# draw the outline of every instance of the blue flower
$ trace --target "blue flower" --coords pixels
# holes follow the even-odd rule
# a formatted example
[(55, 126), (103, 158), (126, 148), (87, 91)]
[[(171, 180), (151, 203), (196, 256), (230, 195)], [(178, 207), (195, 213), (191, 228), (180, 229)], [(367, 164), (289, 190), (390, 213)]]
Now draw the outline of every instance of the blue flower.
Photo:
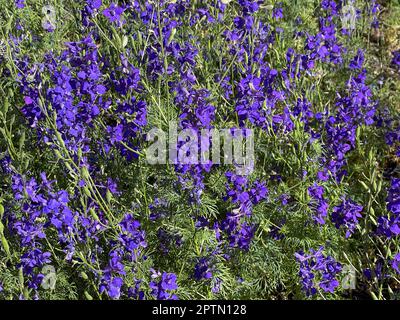
[(323, 255), (324, 248), (320, 247), (317, 251), (311, 249), (309, 255), (301, 251), (296, 253), (295, 256), (300, 265), (299, 275), (302, 281), (302, 287), (308, 297), (317, 294), (316, 283), (319, 278), (318, 286), (325, 292), (333, 293), (339, 284), (338, 280), (336, 278), (337, 274), (341, 272), (342, 268), (341, 264), (335, 261), (332, 257)]
[(124, 9), (114, 3), (111, 3), (109, 7), (103, 10), (103, 15), (106, 16), (109, 21), (112, 22), (120, 21), (121, 16), (124, 11)]
[(348, 238), (354, 231), (358, 223), (358, 219), (362, 217), (361, 213), (363, 209), (363, 207), (352, 201), (344, 198), (342, 202), (339, 206), (334, 207), (332, 213), (332, 221), (338, 229), (343, 226), (346, 231), (346, 238)]
[(394, 270), (398, 273), (400, 273), (400, 252), (396, 254), (392, 261), (392, 264), (391, 264)]

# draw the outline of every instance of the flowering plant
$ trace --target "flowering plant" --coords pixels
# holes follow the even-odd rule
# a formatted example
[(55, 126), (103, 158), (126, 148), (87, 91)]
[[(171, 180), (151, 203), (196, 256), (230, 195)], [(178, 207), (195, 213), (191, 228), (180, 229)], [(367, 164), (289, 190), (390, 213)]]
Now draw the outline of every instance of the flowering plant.
[[(398, 40), (386, 41), (400, 19), (398, 2), (388, 0), (381, 6), (375, 1), (343, 1), (337, 0), (305, 1), (224, 0), (206, 1), (184, 0), (110, 0), (63, 1), (51, 7), (44, 1), (0, 0), (7, 23), (1, 23), (0, 56), (0, 239), (0, 299), (338, 299), (355, 298), (394, 299), (399, 297), (400, 265), (400, 117), (400, 52)], [(344, 285), (349, 267), (355, 280), (352, 289)], [(149, 150), (157, 151), (158, 161), (149, 162)]]

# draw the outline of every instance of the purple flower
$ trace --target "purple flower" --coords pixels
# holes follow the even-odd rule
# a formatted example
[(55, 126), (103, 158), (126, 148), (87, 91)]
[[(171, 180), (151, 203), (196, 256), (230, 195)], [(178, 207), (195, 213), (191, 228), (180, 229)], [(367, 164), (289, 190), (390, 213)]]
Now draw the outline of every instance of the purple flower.
[(144, 292), (141, 289), (140, 291), (140, 287), (142, 282), (141, 280), (136, 280), (135, 278), (135, 286), (128, 289), (128, 297), (131, 298), (139, 300), (144, 300), (145, 298)]
[(272, 17), (277, 20), (282, 19), (284, 17), (283, 14), (282, 3), (277, 3), (278, 7), (274, 8), (273, 10)]
[(124, 9), (123, 8), (118, 6), (114, 3), (111, 3), (109, 7), (103, 10), (103, 15), (111, 22), (121, 21), (120, 20), (121, 16), (124, 11)]
[(44, 30), (46, 30), (48, 32), (53, 32), (56, 28), (56, 26), (50, 21), (46, 21), (43, 25)]
[(394, 270), (398, 273), (400, 273), (400, 251), (399, 254), (398, 252), (392, 261), (392, 266)]
[(109, 286), (108, 293), (111, 299), (119, 299), (119, 298), (121, 294), (121, 288), (123, 284), (123, 280), (119, 277), (114, 277), (116, 278), (113, 278)]
[(220, 292), (222, 281), (220, 278), (216, 277), (214, 280), (214, 283), (212, 287), (212, 293), (216, 294)]
[(25, 0), (15, 0), (15, 4), (17, 8), (21, 9), (25, 7)]
[(316, 222), (321, 225), (325, 224), (325, 218), (327, 215), (329, 205), (328, 203), (323, 196), (324, 192), (324, 187), (314, 184), (314, 185), (308, 188), (308, 192), (312, 199), (312, 200), (309, 204), (310, 208), (316, 213), (312, 216), (312, 219)]
[(319, 286), (323, 291), (333, 293), (336, 287), (340, 284), (336, 278), (337, 274), (341, 272), (342, 268), (341, 264), (335, 261), (332, 257), (323, 255), (324, 248), (320, 247), (317, 251), (311, 249), (309, 255), (301, 251), (296, 253), (295, 256), (300, 265), (299, 275), (302, 281), (302, 287), (308, 297), (317, 294), (316, 284), (318, 280)]
[(349, 68), (352, 70), (362, 69), (364, 61), (364, 52), (360, 49), (359, 49), (356, 56), (350, 61)]
[(132, 261), (136, 261), (140, 253), (141, 249), (147, 247), (147, 243), (145, 239), (145, 232), (140, 229), (140, 223), (136, 220), (135, 220), (131, 214), (126, 214), (122, 220), (119, 225), (120, 225), (122, 232), (120, 232), (118, 240), (121, 246), (124, 250), (126, 256)]
[(399, 70), (400, 70), (400, 50), (398, 50), (391, 53), (393, 54), (393, 58), (391, 64), (396, 68)]
[(11, 157), (10, 157), (7, 152), (0, 160), (0, 166), (2, 173), (7, 174), (7, 175), (12, 173), (13, 171), (12, 167), (11, 166)]
[(268, 190), (265, 183), (257, 181), (250, 187), (247, 178), (247, 177), (235, 174), (231, 172), (227, 172), (226, 175), (228, 182), (226, 186), (226, 191), (227, 195), (223, 198), (226, 202), (229, 198), (233, 204), (235, 204), (236, 208), (227, 214), (226, 219), (221, 222), (221, 230), (225, 231), (228, 237), (230, 247), (237, 247), (243, 250), (248, 250), (250, 246), (256, 227), (255, 225), (246, 220), (251, 217), (253, 204), (254, 205), (258, 204), (262, 200), (267, 198)]
[(177, 279), (176, 275), (172, 273), (163, 273), (161, 281), (161, 288), (165, 290), (176, 290), (178, 287), (176, 283), (176, 279)]
[[(154, 281), (154, 280), (150, 282), (150, 288), (152, 289), (151, 294), (158, 300), (177, 300), (178, 298), (176, 295), (168, 291), (176, 290), (178, 287), (176, 280), (177, 279), (176, 275), (172, 273), (168, 273), (164, 272), (161, 277), (160, 281), (158, 282)], [(154, 279), (159, 277), (159, 273), (153, 273), (152, 278)]]
[(323, 10), (325, 10), (329, 12), (329, 14), (333, 15), (337, 15), (338, 13), (338, 7), (335, 1), (331, 0), (322, 0), (321, 2), (321, 6)]
[(389, 217), (383, 216), (378, 218), (378, 225), (376, 233), (379, 235), (383, 235), (389, 238), (391, 238), (400, 234), (400, 178), (392, 178), (390, 187), (388, 190), (388, 194), (386, 199), (387, 205), (387, 209), (390, 213)]
[(212, 278), (212, 272), (209, 265), (209, 260), (206, 258), (203, 257), (199, 259), (195, 266), (194, 277), (197, 280), (205, 279), (207, 280)]
[(377, 222), (378, 224), (376, 234), (379, 235), (386, 236), (387, 238), (391, 238), (400, 235), (400, 216), (393, 216), (393, 215), (388, 218), (389, 217), (379, 217)]
[(102, 5), (102, 0), (89, 0), (87, 1), (88, 7), (89, 5), (92, 10), (94, 10), (99, 9)]
[(356, 227), (358, 223), (358, 219), (362, 217), (361, 213), (364, 208), (360, 205), (359, 205), (351, 200), (348, 200), (344, 198), (342, 202), (339, 206), (334, 207), (332, 213), (332, 221), (338, 229), (343, 226), (346, 231), (346, 238), (350, 237)]
[(387, 209), (393, 214), (397, 216), (400, 216), (400, 178), (392, 178), (391, 183), (391, 185), (388, 191), (388, 195), (386, 199), (387, 203)]
[(250, 196), (251, 194), (253, 204), (257, 204), (261, 202), (260, 201), (267, 199), (268, 194), (268, 190), (266, 185), (265, 182), (261, 182), (258, 181), (254, 182), (253, 187), (250, 191)]

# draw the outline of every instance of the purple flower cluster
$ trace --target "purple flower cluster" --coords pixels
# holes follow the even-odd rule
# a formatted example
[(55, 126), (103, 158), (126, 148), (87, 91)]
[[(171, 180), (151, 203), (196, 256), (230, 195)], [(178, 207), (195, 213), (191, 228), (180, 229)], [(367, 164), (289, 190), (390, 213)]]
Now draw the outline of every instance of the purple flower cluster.
[[(126, 101), (119, 102), (116, 110), (110, 111), (111, 101), (105, 97), (108, 91), (114, 86), (116, 92), (124, 96), (131, 92), (140, 90), (139, 83), (139, 71), (129, 64), (125, 58), (121, 57), (123, 67), (118, 68), (112, 73), (111, 78), (112, 83), (106, 83), (101, 69), (108, 67), (105, 62), (100, 61), (97, 47), (93, 37), (89, 36), (81, 41), (67, 44), (68, 49), (63, 52), (60, 57), (47, 56), (47, 63), (30, 67), (28, 61), (23, 61), (20, 66), (24, 73), (20, 75), (21, 90), (25, 97), (25, 104), (21, 111), (27, 119), (32, 127), (36, 128), (45, 143), (52, 142), (57, 144), (62, 143), (72, 154), (77, 154), (80, 149), (84, 154), (90, 152), (91, 146), (91, 129), (101, 114), (110, 121), (117, 121), (117, 126), (107, 126), (101, 122), (109, 134), (109, 141), (102, 141), (103, 149), (107, 154), (112, 146), (117, 146), (127, 159), (137, 158), (137, 148), (133, 139), (138, 136), (142, 129), (147, 123), (147, 108), (146, 103), (133, 97)], [(55, 126), (54, 130), (42, 132), (39, 123), (49, 111), (54, 114)], [(52, 84), (46, 84), (40, 75), (45, 72), (52, 74)], [(39, 90), (43, 86), (48, 87), (46, 94)], [(52, 109), (46, 111), (43, 107), (48, 104)], [(43, 97), (46, 101), (41, 101), (39, 97)], [(56, 134), (60, 132), (60, 139)], [(58, 138), (54, 142), (54, 137)]]
[(395, 237), (400, 234), (400, 178), (392, 178), (390, 187), (388, 190), (388, 195), (386, 199), (387, 203), (387, 210), (390, 212), (389, 217), (385, 216), (378, 217), (378, 221), (377, 234), (380, 235), (384, 235), (389, 238)]
[[(11, 231), (19, 237), (22, 252), (19, 265), (22, 269), (29, 288), (37, 291), (44, 277), (40, 269), (45, 265), (53, 262), (51, 253), (42, 249), (46, 246), (46, 240), (55, 233), (58, 237), (58, 242), (63, 249), (66, 261), (80, 259), (81, 255), (76, 255), (76, 247), (92, 243), (97, 254), (101, 254), (101, 234), (105, 233), (108, 222), (95, 203), (89, 203), (86, 212), (79, 208), (76, 212), (69, 208), (72, 203), (69, 193), (65, 190), (55, 191), (55, 182), (47, 179), (46, 175), (42, 172), (40, 184), (33, 178), (27, 179), (23, 176), (16, 174), (12, 175), (12, 187), (15, 199), (14, 210), (6, 213), (5, 218)], [(136, 264), (141, 262), (141, 250), (147, 246), (144, 232), (140, 228), (140, 223), (130, 214), (126, 214), (119, 223), (120, 231), (115, 241), (111, 239), (109, 244), (114, 248), (109, 254), (109, 261), (107, 266), (99, 273), (93, 270), (95, 278), (99, 280), (99, 293), (106, 292), (111, 299), (119, 299), (123, 293), (124, 279), (128, 265)], [(88, 257), (90, 263), (97, 263), (96, 254)], [(113, 183), (109, 182), (109, 189), (114, 189)], [(144, 294), (138, 291), (136, 296), (140, 297)]]
[[(324, 181), (331, 175), (339, 182), (348, 172), (342, 168), (347, 164), (346, 154), (355, 147), (356, 133), (358, 126), (363, 123), (370, 125), (374, 122), (373, 118), (375, 114), (376, 106), (376, 102), (371, 99), (372, 95), (372, 90), (365, 84), (366, 76), (365, 70), (356, 76), (351, 77), (347, 84), (347, 91), (345, 96), (338, 95), (337, 104), (336, 102), (337, 110), (336, 116), (330, 116), (326, 124), (328, 157), (320, 159), (326, 165), (319, 175)], [(361, 58), (355, 58), (359, 62)]]
[[(172, 291), (176, 290), (178, 287), (176, 282), (177, 278), (175, 274), (171, 273), (166, 273), (165, 271), (162, 275), (158, 272), (153, 271), (152, 278), (153, 279), (150, 283), (150, 288), (152, 289), (151, 294), (158, 300), (177, 300), (178, 298)], [(159, 282), (155, 280), (159, 278)]]
[(26, 177), (15, 174), (11, 177), (13, 178), (12, 187), (15, 199), (15, 208), (21, 209), (22, 215), (16, 213), (9, 212), (6, 217), (9, 223), (9, 228), (19, 236), (20, 244), (23, 249), (23, 254), (20, 260), (20, 264), (23, 269), (25, 275), (30, 279), (28, 282), (29, 287), (37, 290), (44, 276), (40, 274), (40, 268), (50, 262), (51, 252), (43, 252), (43, 245), (48, 233), (52, 229), (56, 231), (58, 236), (58, 240), (64, 251), (66, 260), (71, 261), (75, 251), (75, 246), (86, 242), (90, 239), (96, 239), (103, 228), (99, 221), (78, 212), (70, 209), (70, 201), (68, 193), (64, 190), (54, 191), (53, 182), (47, 180), (46, 174), (42, 173), (40, 184), (34, 178), (26, 179)]
[(93, 24), (90, 19), (92, 17), (96, 15), (102, 5), (102, 0), (87, 0), (86, 3), (85, 7), (82, 9), (81, 14), (82, 20), (82, 24), (86, 27), (92, 26)]
[(194, 278), (198, 281), (202, 280), (200, 279), (205, 279), (207, 280), (212, 278), (213, 276), (212, 268), (210, 266), (210, 262), (208, 258), (202, 257), (202, 259), (201, 257), (197, 263), (196, 262), (194, 273)]
[(362, 217), (361, 213), (364, 208), (362, 206), (349, 199), (344, 198), (340, 205), (333, 208), (331, 217), (332, 221), (338, 229), (342, 227), (346, 230), (346, 238), (350, 237), (359, 222), (358, 219)]
[(243, 176), (237, 175), (231, 172), (227, 172), (226, 175), (228, 182), (226, 186), (227, 194), (225, 198), (224, 198), (227, 202), (228, 198), (235, 207), (232, 211), (227, 214), (226, 219), (222, 221), (221, 228), (228, 236), (230, 246), (239, 248), (244, 250), (248, 250), (255, 232), (256, 226), (248, 221), (252, 214), (252, 207), (257, 204), (266, 199), (268, 195), (268, 189), (264, 182), (257, 181), (250, 185), (247, 178)]
[(309, 255), (301, 251), (295, 254), (297, 260), (300, 265), (300, 270), (299, 275), (302, 281), (302, 287), (307, 296), (315, 295), (319, 290), (316, 288), (317, 280), (319, 288), (326, 292), (333, 293), (335, 289), (339, 286), (339, 281), (337, 280), (337, 276), (342, 270), (341, 264), (337, 262), (330, 256), (325, 256), (323, 253), (324, 248), (320, 247), (317, 251), (311, 249)]
[[(386, 142), (400, 153), (400, 128), (394, 129), (395, 119), (382, 118), (377, 112), (374, 82), (369, 79), (367, 71), (371, 64), (366, 50), (351, 47), (356, 32), (341, 28), (341, 15), (345, 1), (320, 0), (315, 27), (309, 29), (299, 16), (294, 22), (294, 29), (286, 30), (291, 15), (286, 3), (276, 2), (267, 8), (264, 0), (212, 1), (169, 0), (151, 1), (114, 1), (89, 0), (75, 2), (71, 7), (81, 38), (74, 37), (76, 33), (43, 35), (70, 39), (58, 53), (58, 45), (45, 53), (41, 62), (36, 55), (25, 56), (21, 38), (10, 37), (20, 93), (14, 96), (19, 118), (13, 119), (11, 125), (29, 126), (32, 130), (29, 138), (35, 148), (43, 150), (40, 160), (56, 163), (47, 173), (35, 174), (36, 164), (23, 168), (12, 146), (0, 159), (1, 177), (10, 180), (10, 199), (3, 219), (17, 247), (17, 268), (21, 268), (26, 284), (37, 298), (43, 278), (43, 266), (61, 261), (87, 274), (101, 298), (177, 299), (177, 269), (166, 269), (163, 262), (186, 248), (184, 230), (172, 228), (171, 223), (181, 219), (183, 210), (193, 222), (183, 227), (194, 228), (195, 232), (212, 232), (210, 242), (201, 246), (201, 250), (191, 251), (187, 277), (179, 272), (179, 279), (188, 279), (211, 285), (211, 293), (218, 294), (222, 287), (221, 260), (228, 267), (236, 261), (236, 255), (249, 250), (256, 233), (265, 231), (273, 246), (283, 245), (290, 236), (292, 223), (291, 209), (298, 205), (298, 194), (308, 199), (313, 229), (341, 233), (328, 223), (329, 200), (336, 203), (338, 195), (343, 195), (332, 211), (331, 222), (349, 238), (360, 224), (363, 207), (334, 187), (352, 187), (348, 171), (354, 169), (350, 160), (369, 135), (374, 136), (386, 124)], [(174, 116), (178, 117), (178, 129), (189, 129), (197, 135), (199, 149), (212, 146), (212, 137), (199, 135), (202, 130), (225, 126), (258, 129), (258, 142), (279, 145), (279, 155), (272, 150), (271, 162), (267, 156), (262, 171), (277, 167), (278, 174), (271, 173), (270, 188), (284, 188), (270, 192), (279, 201), (274, 210), (270, 210), (269, 191), (265, 181), (224, 170), (227, 181), (223, 201), (215, 200), (212, 218), (203, 211), (203, 204), (217, 193), (208, 184), (221, 167), (211, 161), (199, 164), (176, 162), (164, 172), (171, 178), (162, 189), (151, 185), (151, 178), (143, 161), (144, 132), (147, 126), (167, 126)], [(343, 267), (321, 249), (296, 253), (303, 289), (309, 297), (320, 291), (333, 293), (339, 284), (337, 278)], [(377, 235), (392, 239), (400, 234), (400, 179), (392, 178), (386, 201), (389, 214), (378, 219)], [(366, 24), (378, 28), (379, 5), (373, 0), (363, 7), (367, 16)], [(276, 223), (269, 231), (258, 225), (263, 201)], [(305, 153), (297, 168), (286, 162), (288, 146)], [(164, 187), (179, 197), (179, 210), (175, 210), (168, 196), (160, 195)], [(302, 184), (296, 184), (297, 176), (285, 176), (280, 167), (284, 161), (288, 171), (302, 172)], [(393, 52), (392, 70), (400, 71), (400, 51)], [(186, 154), (187, 140), (176, 140), (179, 154)], [(394, 270), (399, 272), (400, 252), (390, 262)], [(28, 38), (36, 44), (39, 37), (32, 29)], [(14, 0), (17, 9), (26, 7), (25, 0)], [(29, 28), (18, 22), (18, 32)], [(357, 20), (365, 12), (357, 9)], [(384, 262), (379, 259), (380, 274)]]
[(388, 195), (386, 200), (387, 202), (387, 210), (391, 212), (391, 213), (395, 215), (399, 215), (400, 213), (400, 179), (398, 178), (392, 178), (391, 183), (391, 185), (388, 191)]
[[(385, 140), (386, 144), (396, 149), (395, 153), (397, 157), (400, 157), (400, 126), (396, 126), (398, 127), (390, 128), (389, 130), (386, 134), (385, 136)], [(392, 120), (387, 120), (388, 124), (392, 123)]]
[(334, 15), (325, 17), (320, 17), (319, 26), (319, 32), (315, 35), (308, 35), (305, 48), (308, 52), (308, 60), (312, 61), (312, 65), (316, 61), (320, 61), (326, 63), (341, 64), (343, 60), (342, 55), (344, 52), (344, 47), (340, 43), (337, 36), (337, 27), (334, 21)]
[(119, 250), (115, 250), (110, 253), (109, 258), (109, 263), (107, 267), (103, 270), (103, 274), (101, 278), (101, 283), (99, 289), (99, 293), (106, 291), (108, 295), (111, 299), (119, 299), (121, 294), (121, 289), (124, 282), (121, 276), (124, 276), (126, 274), (124, 264), (121, 262), (122, 258), (121, 256), (123, 251)]
[(392, 264), (391, 264), (394, 270), (398, 273), (400, 273), (400, 252), (396, 254), (392, 261)]
[(124, 11), (124, 9), (114, 3), (110, 3), (112, 4), (107, 8), (103, 10), (103, 15), (111, 22), (119, 22)]
[[(177, 84), (175, 88), (176, 95), (175, 102), (182, 112), (179, 117), (182, 129), (190, 129), (199, 137), (201, 129), (211, 129), (211, 124), (215, 117), (215, 107), (211, 105), (208, 101), (210, 93), (205, 89), (194, 89), (196, 79), (192, 72), (188, 68), (188, 72), (181, 75), (184, 80)], [(204, 174), (210, 172), (213, 163), (209, 160), (208, 163), (196, 165), (192, 164), (178, 164), (174, 167), (179, 176), (179, 180), (184, 189), (189, 187), (191, 199), (196, 203), (200, 203), (201, 194), (204, 188)], [(185, 141), (178, 141), (178, 153), (185, 152), (184, 145)], [(210, 138), (206, 138), (206, 142), (199, 138), (199, 149), (203, 143), (210, 145)]]
[[(147, 104), (131, 95), (140, 91), (139, 83), (139, 72), (121, 55), (121, 66), (114, 69), (112, 74), (106, 79), (103, 74), (109, 63), (100, 58), (95, 36), (89, 35), (81, 41), (66, 43), (66, 48), (59, 57), (50, 53), (45, 57), (46, 61), (42, 64), (30, 64), (28, 58), (19, 62), (21, 73), (19, 77), (20, 87), (25, 100), (21, 111), (31, 126), (36, 129), (41, 143), (51, 146), (58, 158), (67, 158), (70, 162), (66, 165), (71, 174), (78, 175), (85, 173), (74, 191), (73, 200), (67, 190), (53, 191), (52, 183), (42, 174), (42, 186), (33, 179), (26, 182), (23, 177), (14, 176), (13, 189), (26, 217), (10, 216), (11, 225), (22, 238), (20, 245), (30, 247), (20, 259), (25, 273), (32, 276), (31, 285), (36, 290), (42, 278), (38, 272), (40, 267), (49, 261), (50, 253), (41, 251), (41, 242), (51, 230), (55, 230), (66, 254), (67, 262), (75, 258), (75, 247), (101, 240), (99, 235), (108, 229), (110, 214), (104, 207), (103, 199), (119, 194), (115, 182), (108, 178), (99, 177), (97, 163), (98, 153), (94, 157), (92, 152), (100, 146), (104, 156), (111, 156), (110, 148), (115, 147), (129, 160), (137, 158), (135, 139), (147, 123)], [(101, 275), (93, 274), (100, 281), (100, 292), (107, 292), (110, 298), (119, 298), (122, 293), (123, 277), (125, 273), (122, 260), (135, 263), (140, 255), (139, 249), (145, 247), (144, 233), (139, 229), (140, 224), (128, 213), (120, 223), (121, 232), (117, 236), (118, 241), (114, 244), (115, 248), (110, 254), (110, 262)], [(85, 206), (71, 210), (72, 203), (80, 199), (82, 190), (85, 195), (95, 194), (88, 201), (82, 202)], [(116, 101), (117, 107), (111, 111), (112, 100), (105, 97), (112, 89), (123, 98)], [(103, 127), (108, 134), (99, 139), (93, 139), (95, 125)], [(96, 249), (90, 259), (94, 264), (97, 255), (105, 249), (96, 244)], [(87, 4), (96, 11), (102, 3), (94, 1)], [(42, 122), (53, 121), (48, 128)], [(115, 127), (104, 123), (116, 123)], [(96, 178), (96, 185), (90, 180)], [(46, 80), (48, 72), (50, 80)], [(71, 162), (77, 164), (71, 167)]]
[(391, 63), (393, 67), (397, 69), (398, 70), (400, 70), (400, 50), (398, 50), (391, 53), (393, 54), (393, 58)]
[(328, 213), (329, 204), (328, 203), (323, 196), (325, 191), (324, 187), (317, 184), (314, 184), (314, 185), (308, 188), (308, 193), (312, 199), (309, 204), (310, 208), (312, 209), (314, 213), (312, 217), (313, 220), (317, 223), (322, 225), (326, 223), (325, 219)]
[(15, 0), (15, 4), (18, 9), (21, 9), (25, 7), (25, 0)]

